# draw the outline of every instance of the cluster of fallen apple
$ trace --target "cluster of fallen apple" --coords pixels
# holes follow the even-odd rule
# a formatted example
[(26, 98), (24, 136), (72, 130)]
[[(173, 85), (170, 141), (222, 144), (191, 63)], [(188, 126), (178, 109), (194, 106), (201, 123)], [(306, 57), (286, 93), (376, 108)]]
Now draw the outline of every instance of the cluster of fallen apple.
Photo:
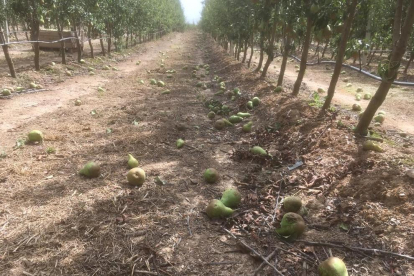
[[(25, 90), (25, 88), (21, 86), (19, 86), (15, 88), (11, 87), (7, 87), (2, 89), (1, 94), (3, 96), (9, 96), (13, 94), (11, 93), (17, 92), (17, 93), (21, 92)], [(31, 82), (29, 85), (29, 89), (42, 89), (43, 87), (42, 85), (38, 84), (34, 83), (36, 82)]]
[[(228, 118), (223, 118), (219, 119), (214, 122), (214, 128), (218, 130), (222, 130), (227, 127), (240, 123), (244, 121), (252, 116), (249, 112), (238, 112), (237, 114), (233, 115)], [(213, 120), (217, 114), (227, 114), (232, 110), (228, 106), (220, 103), (214, 100), (214, 101), (207, 102), (208, 107), (211, 111), (206, 115), (209, 119)], [(247, 102), (246, 107), (250, 110), (259, 105), (261, 101), (258, 97), (254, 97), (252, 100)], [(244, 132), (251, 132), (252, 127), (254, 122), (249, 121), (243, 125), (242, 130)], [(235, 88), (231, 94), (232, 101), (235, 97), (239, 97), (241, 94), (240, 88)], [(220, 82), (220, 91), (223, 92), (226, 88), (224, 82)], [(222, 80), (216, 76), (215, 79), (218, 80)]]
[(157, 85), (159, 87), (165, 87), (165, 83), (164, 82), (160, 80), (158, 81), (154, 79), (150, 79), (150, 84), (153, 85)]
[(235, 208), (240, 204), (241, 200), (241, 195), (237, 189), (235, 188), (229, 188), (224, 191), (220, 200), (216, 199), (211, 200), (206, 209), (206, 211), (207, 215), (211, 218), (223, 218), (231, 216), (234, 212), (233, 208)]
[[(205, 76), (210, 74), (210, 66), (207, 64), (200, 64), (195, 66), (194, 65), (192, 73), (192, 77), (197, 79), (198, 80), (207, 77)], [(200, 73), (198, 76), (197, 73), (202, 69), (204, 69), (204, 72), (200, 72)], [(182, 70), (187, 70), (188, 68), (188, 66), (186, 66), (182, 68), (184, 69)]]
[[(306, 228), (306, 225), (302, 215), (307, 213), (306, 209), (302, 206), (302, 202), (300, 198), (295, 196), (291, 196), (285, 198), (282, 203), (282, 208), (285, 213), (280, 224), (280, 228), (276, 228), (276, 233), (282, 237), (290, 241), (293, 241), (299, 238), (304, 232)], [(344, 262), (340, 258), (332, 257), (322, 262), (319, 266), (318, 271), (320, 276), (348, 276), (347, 270)]]
[[(146, 177), (145, 171), (139, 167), (139, 161), (130, 154), (128, 154), (128, 159), (127, 163), (130, 170), (127, 175), (127, 180), (130, 185), (137, 186), (141, 186), (144, 184)], [(79, 172), (79, 174), (84, 176), (88, 178), (98, 178), (101, 174), (101, 170), (100, 165), (94, 162), (88, 162)], [(38, 130), (33, 130), (28, 133), (27, 140), (30, 143), (41, 142), (44, 140), (44, 136), (42, 132)]]
[[(128, 160), (127, 164), (130, 169), (128, 173), (127, 174), (127, 180), (130, 185), (137, 186), (142, 186), (144, 183), (146, 179), (146, 175), (144, 170), (143, 169), (138, 167), (139, 165), (139, 161), (130, 154), (128, 154)], [(79, 174), (89, 178), (96, 178), (100, 176), (101, 172), (100, 165), (94, 162), (88, 162), (79, 172)]]
[[(215, 199), (211, 200), (206, 209), (207, 215), (211, 218), (225, 218), (231, 216), (234, 212), (233, 208), (235, 208), (240, 204), (241, 200), (241, 195), (239, 191), (235, 188), (229, 188), (224, 191), (220, 200)], [(215, 168), (210, 168), (205, 171), (203, 176), (205, 181), (210, 184), (214, 184), (218, 181), (220, 177), (218, 172)]]

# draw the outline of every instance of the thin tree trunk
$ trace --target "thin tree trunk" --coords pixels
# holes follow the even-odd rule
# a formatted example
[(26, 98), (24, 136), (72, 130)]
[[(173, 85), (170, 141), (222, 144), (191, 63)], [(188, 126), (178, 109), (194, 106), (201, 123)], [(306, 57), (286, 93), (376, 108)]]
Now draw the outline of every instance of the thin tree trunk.
[(112, 55), (111, 54), (111, 48), (112, 36), (112, 32), (110, 27), (108, 30), (108, 35), (109, 35), (107, 40), (108, 48), (107, 47), (108, 56)]
[(233, 57), (236, 58), (237, 56), (238, 45), (236, 41), (234, 48)]
[(401, 30), (403, 5), (403, 0), (397, 0), (396, 3), (396, 8), (394, 18), (395, 19), (393, 29), (392, 39), (393, 45), (391, 50), (394, 50), (399, 39)]
[[(7, 45), (2, 45), (3, 52), (8, 65), (11, 77), (16, 78), (16, 74), (13, 62), (9, 53), (9, 46)], [(6, 43), (3, 32), (0, 29), (0, 44), (4, 44)]]
[(253, 32), (252, 32), (250, 40), (251, 47), (251, 51), (250, 56), (248, 63), (248, 68), (250, 68), (252, 59), (254, 55), (254, 36)]
[(279, 75), (278, 80), (277, 86), (281, 86), (283, 83), (284, 76), (286, 68), (288, 57), (290, 49), (291, 38), (289, 34), (287, 34), (286, 45), (285, 43), (284, 49), (283, 58)]
[(29, 31), (28, 24), (27, 26), (25, 22), (23, 22), (24, 28), (25, 36), (28, 42), (30, 40), (28, 34), (28, 29)]
[(294, 85), (294, 88), (292, 94), (296, 97), (299, 93), (300, 87), (302, 83), (305, 73), (307, 60), (311, 37), (311, 33), (313, 22), (309, 16), (307, 19), (307, 23), (306, 34), (305, 39), (303, 43), (302, 57), (300, 65), (300, 70), (296, 81)]
[(330, 40), (326, 41), (325, 46), (324, 46), (321, 58), (324, 58), (324, 56), (328, 47), (329, 43), (329, 41)]
[(61, 39), (64, 39), (63, 32), (63, 25), (59, 24), (59, 20), (57, 18), (56, 23), (56, 28), (57, 26), (59, 36), (62, 41), (60, 43), (60, 49), (62, 61), (62, 64), (66, 64), (66, 54), (65, 45), (65, 41)]
[(76, 40), (77, 50), (77, 60), (80, 64), (82, 57), (82, 52), (81, 43), (77, 30), (76, 24), (74, 22), (73, 26)]
[(319, 47), (320, 43), (318, 40), (316, 50), (314, 56), (316, 56), (319, 52)]
[(246, 39), (244, 45), (244, 53), (242, 63), (245, 63), (247, 58), (248, 44), (248, 39)]
[[(274, 43), (276, 35), (276, 30), (277, 22), (278, 21), (274, 20), (273, 25), (271, 31), (271, 35), (269, 41), (269, 47), (267, 52), (268, 58), (263, 69), (263, 71), (261, 75), (261, 78), (265, 78), (267, 74), (268, 69), (274, 58)], [(275, 18), (277, 14), (277, 9), (276, 7), (274, 11), (275, 13)]]
[(327, 94), (328, 94), (324, 104), (322, 108), (322, 112), (329, 108), (333, 98), (338, 80), (341, 72), (343, 62), (346, 49), (346, 45), (349, 37), (352, 24), (355, 15), (356, 7), (358, 3), (358, 0), (352, 0), (351, 5), (348, 11), (348, 17), (346, 20), (343, 32), (341, 38), (339, 47), (335, 66), (334, 71), (328, 90)]
[[(34, 19), (33, 21), (32, 19), (31, 36), (32, 41), (38, 41), (40, 29), (40, 23), (36, 20), (38, 19)], [(35, 69), (36, 71), (40, 71), (40, 53), (39, 42), (34, 42), (33, 45), (34, 52), (35, 56), (34, 57)]]
[(106, 55), (105, 50), (104, 42), (103, 41), (102, 34), (100, 31), (99, 34), (101, 49), (102, 55), (104, 56)]
[(255, 72), (259, 72), (262, 66), (264, 57), (264, 37), (263, 33), (261, 33), (260, 44), (260, 55), (259, 62), (257, 68), (253, 71)]
[(239, 49), (239, 42), (237, 42), (235, 46), (235, 51), (234, 58), (236, 58), (237, 59), (240, 47)]
[[(371, 100), (359, 121), (355, 131), (360, 134), (365, 135), (370, 123), (375, 115), (378, 109), (382, 104), (386, 98), (386, 97), (393, 82), (396, 78), (398, 74), (398, 70), (400, 66), (401, 60), (405, 52), (410, 34), (412, 30), (414, 22), (414, 3), (412, 0), (410, 6), (407, 11), (406, 17), (398, 42), (393, 42), (394, 48), (391, 55), (390, 62), (389, 61), (390, 66), (386, 75), (382, 77), (383, 79), (377, 91), (374, 96)], [(395, 18), (396, 24), (401, 21), (401, 18)]]
[(15, 20), (12, 20), (12, 24), (11, 25), (13, 33), (15, 37), (16, 41), (19, 41), (16, 30), (16, 26), (15, 28), (16, 25)]
[(243, 43), (240, 43), (239, 46), (237, 58), (238, 61), (240, 61), (240, 56), (242, 52), (243, 48)]
[(92, 27), (90, 23), (88, 26), (88, 41), (91, 53), (91, 58), (94, 58), (94, 51), (92, 43), (92, 37), (91, 39), (92, 33)]
[(129, 31), (127, 31), (126, 38), (126, 49), (128, 49), (129, 35)]

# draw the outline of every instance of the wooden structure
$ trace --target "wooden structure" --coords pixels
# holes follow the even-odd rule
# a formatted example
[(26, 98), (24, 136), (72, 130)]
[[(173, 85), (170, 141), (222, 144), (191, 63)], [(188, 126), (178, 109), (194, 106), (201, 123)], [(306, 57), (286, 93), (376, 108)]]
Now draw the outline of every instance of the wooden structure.
[[(52, 41), (56, 41), (60, 40), (59, 32), (56, 30), (40, 30), (39, 37), (39, 41), (43, 41), (47, 42)], [(39, 43), (40, 48), (43, 49), (48, 49), (59, 50), (61, 46), (61, 42), (58, 42), (54, 43)], [(68, 39), (70, 40), (65, 40), (65, 49), (68, 50), (72, 51), (77, 48), (76, 40), (74, 39)], [(75, 35), (74, 31), (63, 31), (63, 37), (66, 38), (71, 37), (75, 37)], [(83, 31), (80, 36), (79, 36), (81, 40), (81, 46), (83, 43)]]

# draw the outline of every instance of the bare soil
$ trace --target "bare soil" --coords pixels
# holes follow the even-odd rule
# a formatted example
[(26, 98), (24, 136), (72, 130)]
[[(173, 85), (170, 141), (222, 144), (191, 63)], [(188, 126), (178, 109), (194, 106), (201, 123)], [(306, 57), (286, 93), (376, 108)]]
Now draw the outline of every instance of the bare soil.
[[(86, 60), (87, 64), (74, 68), (74, 77), (59, 75), (67, 69), (60, 65), (50, 74), (31, 73), (26, 81), (35, 79), (48, 90), (32, 94), (23, 94), (0, 100), (0, 142), (0, 275), (251, 275), (262, 263), (223, 230), (228, 229), (265, 257), (275, 250), (277, 256), (268, 260), (284, 275), (317, 275), (317, 265), (331, 254), (344, 259), (350, 275), (414, 275), (414, 263), (406, 258), (348, 250), (347, 246), (373, 248), (414, 256), (413, 222), (414, 202), (414, 180), (405, 175), (406, 170), (414, 166), (412, 136), (402, 137), (398, 131), (390, 131), (385, 126), (371, 128), (376, 137), (382, 136), (384, 153), (362, 151), (363, 138), (355, 137), (350, 128), (355, 122), (355, 114), (342, 108), (322, 118), (318, 116), (318, 109), (308, 105), (312, 88), (304, 87), (303, 98), (290, 98), (291, 79), (287, 78), (283, 93), (275, 94), (271, 83), (261, 79), (225, 53), (208, 37), (196, 31), (168, 35), (161, 39), (130, 49), (130, 55), (117, 55), (114, 59)], [(299, 195), (309, 212), (305, 217), (307, 229), (301, 240), (291, 243), (279, 239), (274, 233), (283, 215), (280, 202), (287, 195)], [(246, 102), (255, 96), (261, 97), (261, 104), (252, 111), (253, 132), (247, 135), (241, 131), (241, 124), (218, 131), (213, 128), (213, 122), (207, 118), (206, 102), (213, 99), (229, 106), (232, 114), (247, 111)], [(210, 220), (205, 213), (205, 207), (211, 199), (220, 198), (222, 191), (229, 186), (236, 186), (243, 195), (242, 203), (233, 216), (225, 220)], [(128, 152), (134, 154), (147, 174), (147, 180), (141, 189), (129, 186), (126, 180)], [(78, 175), (79, 168), (92, 159), (101, 165), (102, 175), (96, 179), (86, 179)], [(219, 89), (218, 83), (213, 81), (215, 74), (225, 79), (227, 89), (240, 88), (242, 96), (233, 101), (225, 95), (214, 95)], [(15, 145), (33, 129), (43, 130), (46, 140), (40, 144)], [(218, 184), (206, 184), (201, 176), (206, 168), (216, 168), (222, 175)], [(208, 87), (204, 90), (195, 86), (199, 80), (192, 77), (192, 68), (200, 64), (210, 64), (210, 75), (203, 69), (196, 73)], [(248, 149), (259, 144), (273, 156), (260, 157), (252, 155)], [(303, 241), (335, 243), (340, 248), (308, 245)], [(163, 80), (167, 85), (163, 88), (150, 85), (149, 79)], [(175, 143), (178, 138), (185, 139), (187, 146), (177, 150)], [(305, 164), (293, 171), (286, 169), (301, 159)], [(95, 76), (87, 76), (87, 67), (92, 65), (97, 68)], [(266, 267), (257, 275), (274, 275), (272, 268)], [(118, 71), (100, 70), (107, 64), (117, 67)], [(82, 99), (82, 106), (74, 106), (74, 99)], [(165, 70), (176, 70), (170, 79)], [(97, 87), (103, 87), (106, 91), (98, 92)], [(53, 148), (57, 153), (46, 153)], [(171, 94), (162, 94), (167, 88)]]

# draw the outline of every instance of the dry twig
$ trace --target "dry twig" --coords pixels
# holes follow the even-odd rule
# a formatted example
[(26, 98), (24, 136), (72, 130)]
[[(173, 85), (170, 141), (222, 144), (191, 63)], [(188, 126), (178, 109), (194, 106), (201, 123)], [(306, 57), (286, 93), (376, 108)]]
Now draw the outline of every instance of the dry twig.
[(260, 258), (275, 271), (277, 275), (284, 276), (277, 268), (268, 262), (268, 260), (259, 253), (258, 252), (243, 241), (238, 238), (232, 233), (228, 230), (224, 228), (223, 228), (225, 232), (226, 232), (232, 236), (235, 239), (239, 242), (247, 249)]
[(314, 242), (302, 240), (297, 240), (297, 242), (301, 242), (309, 245), (320, 246), (324, 246), (334, 248), (341, 248), (356, 252), (366, 252), (374, 254), (378, 254), (391, 256), (403, 258), (414, 261), (414, 257), (412, 256), (395, 253), (393, 252), (376, 249), (367, 248), (355, 247), (351, 247), (343, 245), (329, 243), (319, 242)]
[[(262, 262), (260, 266), (255, 270), (253, 275), (256, 276), (264, 267), (266, 263), (264, 262)], [(276, 253), (276, 250), (274, 250), (270, 255), (265, 258), (269, 261)]]

